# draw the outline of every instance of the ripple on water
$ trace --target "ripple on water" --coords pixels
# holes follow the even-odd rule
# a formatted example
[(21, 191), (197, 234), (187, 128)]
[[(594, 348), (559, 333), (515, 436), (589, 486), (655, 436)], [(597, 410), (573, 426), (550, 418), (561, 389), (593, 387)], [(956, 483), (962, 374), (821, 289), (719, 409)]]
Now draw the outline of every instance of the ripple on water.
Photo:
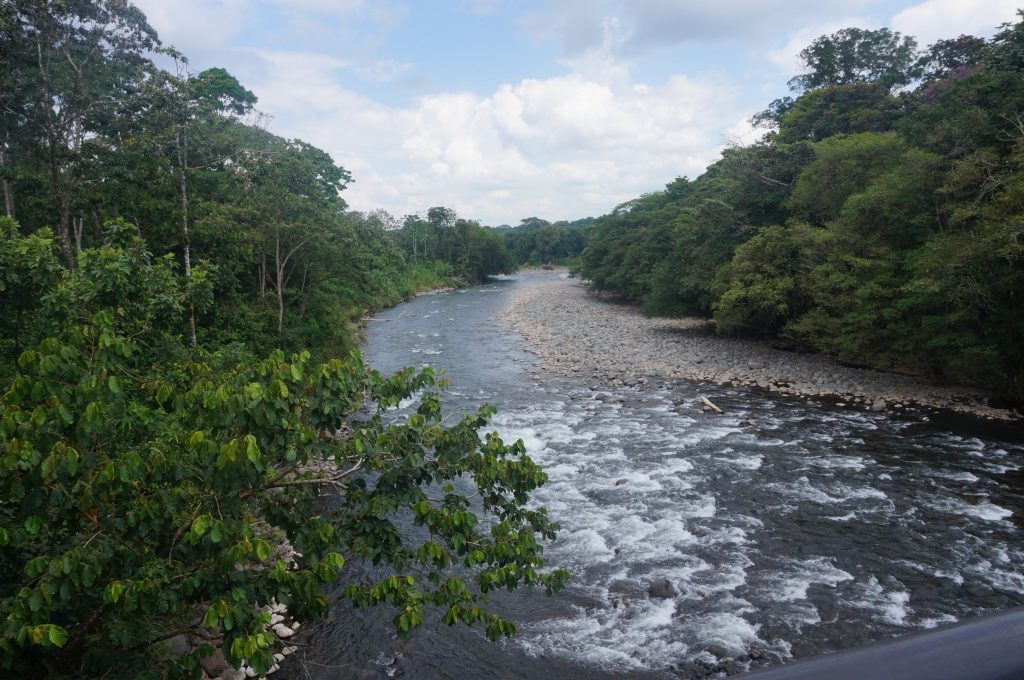
[[(692, 663), (724, 673), (789, 656), (795, 644), (802, 656), (941, 624), (994, 609), (1024, 604), (1024, 536), (1017, 525), (1023, 507), (1007, 473), (1022, 469), (1024, 445), (950, 432), (926, 421), (770, 398), (761, 392), (700, 386), (700, 392), (728, 409), (724, 417), (702, 412), (695, 385), (683, 382), (626, 389), (601, 386), (602, 400), (584, 384), (551, 378), (530, 380), (538, 365), (531, 357), (515, 363), (505, 358), (523, 356), (520, 340), (486, 324), (488, 299), (500, 299), (497, 285), (438, 296), (395, 313), (391, 323), (371, 325), (373, 352), (398, 365), (452, 359), (463, 377), (446, 408), (467, 411), (487, 399), (499, 407), (492, 426), (506, 441), (523, 440), (529, 455), (544, 467), (550, 480), (534, 497), (562, 527), (558, 540), (544, 551), (548, 563), (569, 568), (573, 575), (565, 594), (549, 600), (527, 593), (510, 595), (509, 616), (520, 621), (518, 637), (499, 650), (486, 646), (478, 655), (505, 669), (524, 659), (562, 659), (586, 670), (642, 671)], [(651, 600), (646, 588), (656, 578), (669, 578), (680, 591), (675, 599)], [(456, 357), (424, 352), (441, 349), (456, 334), (475, 348)], [(439, 321), (455, 319), (438, 333)]]

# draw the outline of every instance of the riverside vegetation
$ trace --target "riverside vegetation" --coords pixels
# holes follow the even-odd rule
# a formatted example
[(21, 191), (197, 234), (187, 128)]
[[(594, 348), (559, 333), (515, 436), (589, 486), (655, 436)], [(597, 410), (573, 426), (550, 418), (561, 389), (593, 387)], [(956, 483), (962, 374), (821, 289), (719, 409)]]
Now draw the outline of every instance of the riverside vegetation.
[[(515, 625), (487, 611), (487, 592), (522, 585), (558, 590), (567, 574), (543, 568), (540, 544), (557, 530), (543, 509), (526, 504), (545, 477), (521, 446), (481, 433), (493, 411), (487, 406), (443, 427), (438, 394), (445, 380), (426, 369), (384, 377), (364, 366), (355, 348), (359, 318), (421, 290), (474, 281), (515, 267), (499, 235), (440, 206), (398, 222), (385, 213), (353, 214), (339, 195), (352, 178), (321, 149), (267, 132), (253, 95), (222, 68), (192, 73), (183, 54), (163, 46), (139, 9), (116, 0), (17, 1), (0, 4), (0, 174), (4, 216), (0, 218), (0, 655), (0, 675), (12, 677), (201, 677), (200, 662), (213, 656), (261, 675), (276, 667), (288, 623), (320, 616), (328, 608), (323, 586), (344, 578), (346, 595), (359, 606), (389, 606), (402, 636), (421, 625), (433, 609), (446, 624), (482, 624), (492, 639), (513, 633)], [(373, 580), (345, 580), (346, 559), (379, 564)], [(396, 423), (382, 418), (384, 411), (415, 395), (416, 413)], [(424, 532), (418, 540), (401, 535), (391, 521), (399, 515), (412, 517)], [(473, 504), (451, 485), (458, 477), (478, 495)], [(154, 66), (155, 54), (176, 67), (172, 72)]]
[[(141, 11), (123, 0), (10, 1), (0, 11), (0, 370), (0, 673), (24, 677), (199, 677), (201, 660), (218, 652), (232, 665), (265, 674), (277, 663), (281, 620), (307, 621), (326, 612), (325, 585), (345, 578), (346, 559), (379, 565), (372, 581), (346, 581), (345, 594), (359, 606), (389, 606), (402, 636), (424, 623), (432, 609), (446, 624), (482, 624), (492, 639), (514, 632), (514, 625), (487, 610), (488, 592), (525, 585), (557, 591), (568, 574), (543, 567), (542, 544), (558, 527), (528, 500), (547, 477), (522, 448), (481, 432), (493, 412), (486, 406), (444, 427), (437, 394), (446, 382), (427, 369), (383, 376), (365, 367), (356, 352), (359, 318), (422, 290), (474, 282), (524, 263), (567, 261), (584, 250), (580, 269), (600, 289), (620, 292), (655, 312), (713, 312), (722, 331), (776, 335), (857, 362), (991, 384), (1012, 398), (1021, 391), (1020, 220), (1024, 29), (1009, 25), (991, 41), (963, 38), (934, 45), (922, 62), (908, 41), (885, 32), (847, 32), (814, 44), (800, 99), (778, 102), (761, 118), (777, 127), (761, 145), (731, 150), (700, 179), (678, 181), (595, 221), (549, 224), (531, 217), (518, 229), (492, 231), (441, 206), (404, 218), (350, 211), (340, 195), (353, 177), (320, 148), (269, 133), (252, 93), (222, 68), (193, 73), (184, 55), (161, 44)], [(835, 47), (883, 60), (832, 69)], [(384, 412), (413, 396), (417, 413), (396, 423)], [(401, 534), (392, 521), (401, 514), (425, 530), (418, 541)], [(457, 477), (471, 484), (465, 496), (452, 486)]]
[(630, 201), (595, 221), (577, 272), (596, 288), (640, 304), (648, 314), (711, 316), (719, 333), (768, 339), (791, 349), (821, 351), (848, 365), (919, 374), (934, 380), (977, 385), (1017, 405), (1024, 401), (1024, 172), (1024, 23), (1005, 24), (990, 41), (966, 35), (941, 41), (920, 52), (914, 40), (891, 31), (848, 29), (818, 39), (801, 53), (807, 69), (789, 83), (797, 97), (778, 100), (753, 120), (769, 130), (758, 144), (728, 149), (698, 179), (677, 178), (662, 190)]

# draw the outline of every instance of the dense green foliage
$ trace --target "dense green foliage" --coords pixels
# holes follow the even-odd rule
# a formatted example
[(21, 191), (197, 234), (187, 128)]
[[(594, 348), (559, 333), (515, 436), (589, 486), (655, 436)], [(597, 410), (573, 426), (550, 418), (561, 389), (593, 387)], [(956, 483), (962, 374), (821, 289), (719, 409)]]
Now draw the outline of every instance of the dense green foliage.
[(696, 180), (678, 179), (659, 192), (637, 198), (598, 220), (578, 271), (597, 289), (621, 294), (652, 313), (712, 315), (720, 332), (778, 337), (858, 365), (920, 372), (933, 378), (981, 384), (1017, 402), (1024, 398), (1024, 323), (1022, 250), (1024, 134), (1024, 22), (1005, 26), (989, 41), (967, 36), (939, 42), (919, 54), (914, 41), (891, 32), (850, 29), (818, 39), (802, 53), (808, 70), (790, 82), (800, 96), (776, 101), (754, 121), (771, 128), (759, 144), (728, 150)]
[(426, 220), (414, 215), (406, 217), (401, 227), (391, 233), (404, 252), (408, 261), (415, 265), (422, 263), (430, 263), (462, 281), (478, 284), (491, 274), (509, 274), (515, 272), (516, 267), (504, 244), (492, 230), (481, 226), (478, 222), (459, 218), (453, 210), (441, 206), (428, 209)]
[(16, 218), (27, 233), (44, 226), (54, 227), (66, 266), (74, 268), (79, 250), (102, 243), (103, 222), (118, 217), (133, 223), (153, 253), (174, 253), (187, 279), (194, 263), (205, 263), (215, 305), (187, 321), (207, 343), (241, 340), (260, 354), (275, 347), (316, 349), (326, 357), (354, 347), (354, 323), (368, 312), (405, 299), (419, 288), (437, 288), (513, 270), (500, 239), (441, 207), (430, 210), (452, 216), (449, 222), (430, 218), (431, 243), (407, 250), (404, 236), (376, 214), (351, 213), (339, 194), (352, 178), (324, 152), (300, 140), (285, 140), (262, 129), (262, 117), (254, 111), (255, 97), (222, 68), (192, 74), (184, 57), (172, 49), (161, 49), (178, 64), (175, 74), (154, 68), (149, 58), (157, 37), (138, 10), (118, 2), (6, 3), (0, 13), (0, 51), (5, 65), (0, 82), (0, 173), (6, 214)]
[(495, 229), (504, 239), (507, 249), (518, 265), (536, 266), (546, 264), (574, 264), (587, 243), (588, 228), (594, 222), (593, 218), (585, 218), (571, 222), (563, 221), (552, 223), (536, 217), (522, 219), (520, 226), (513, 227), (503, 226)]
[[(175, 74), (156, 68), (151, 60), (158, 38), (137, 8), (116, 0), (26, 1), (0, 4), (0, 172), (4, 216), (0, 218), (0, 513), (0, 676), (24, 677), (199, 677), (197, 652), (163, 660), (160, 641), (201, 628), (220, 634), (226, 658), (264, 671), (274, 663), (268, 603), (282, 603), (301, 621), (324, 614), (323, 586), (341, 578), (356, 605), (387, 605), (402, 636), (423, 623), (432, 608), (448, 623), (482, 624), (492, 639), (512, 633), (515, 626), (486, 610), (487, 592), (522, 585), (558, 589), (567, 574), (543, 569), (540, 544), (557, 530), (543, 509), (527, 508), (531, 492), (546, 479), (522, 448), (481, 432), (493, 411), (488, 407), (443, 427), (438, 394), (446, 382), (428, 369), (384, 377), (364, 366), (354, 348), (356, 320), (421, 290), (510, 270), (514, 266), (499, 236), (440, 207), (428, 210), (429, 237), (407, 257), (405, 236), (422, 221), (410, 217), (406, 229), (393, 229), (385, 215), (350, 213), (340, 194), (352, 177), (324, 152), (302, 141), (281, 139), (261, 127), (254, 96), (222, 68), (191, 74), (181, 54), (162, 49), (179, 66)], [(347, 559), (378, 565), (373, 581), (362, 581), (343, 568)], [(411, 397), (419, 406), (399, 419), (387, 412)], [(398, 521), (420, 527), (412, 534), (398, 530)]]

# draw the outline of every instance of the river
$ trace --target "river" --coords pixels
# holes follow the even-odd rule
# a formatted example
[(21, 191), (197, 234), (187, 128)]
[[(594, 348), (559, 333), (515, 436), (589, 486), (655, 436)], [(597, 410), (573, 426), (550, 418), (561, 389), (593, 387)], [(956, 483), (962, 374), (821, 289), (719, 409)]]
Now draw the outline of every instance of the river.
[[(514, 290), (536, 275), (525, 274), (480, 286), (419, 298), (382, 313), (368, 323), (365, 356), (381, 372), (427, 364), (444, 369), (452, 384), (444, 399), (447, 411), (468, 411), (487, 401), (499, 407), (493, 426), (507, 441), (522, 438), (530, 455), (545, 468), (551, 480), (534, 497), (563, 528), (546, 553), (547, 563), (569, 569), (573, 577), (564, 592), (551, 598), (528, 590), (498, 596), (493, 603), (520, 628), (517, 637), (499, 644), (488, 643), (478, 629), (432, 625), (403, 642), (394, 633), (386, 610), (354, 611), (336, 592), (330, 619), (310, 626), (306, 649), (294, 655), (281, 672), (295, 678), (381, 677), (438, 678), (702, 678), (740, 672), (882, 639), (1024, 603), (1024, 444), (1018, 433), (967, 418), (886, 415), (838, 408), (756, 390), (708, 386), (700, 390), (725, 410), (724, 416), (703, 412), (693, 382), (654, 380), (640, 387), (605, 388), (587, 381), (548, 377), (525, 341), (496, 318)], [(648, 599), (647, 583), (664, 576), (681, 590), (676, 599)]]

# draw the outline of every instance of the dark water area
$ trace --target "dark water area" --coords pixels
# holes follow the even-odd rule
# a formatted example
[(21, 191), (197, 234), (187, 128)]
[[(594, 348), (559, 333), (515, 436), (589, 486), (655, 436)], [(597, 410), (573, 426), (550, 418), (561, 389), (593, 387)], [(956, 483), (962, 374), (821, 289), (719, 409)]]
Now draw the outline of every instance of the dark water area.
[[(497, 596), (491, 604), (519, 625), (515, 639), (493, 645), (476, 629), (432, 625), (403, 641), (394, 634), (388, 610), (353, 610), (336, 592), (330, 619), (311, 625), (304, 647), (281, 670), (286, 678), (697, 678), (723, 676), (892, 637), (1024, 603), (1024, 438), (1015, 430), (962, 417), (887, 416), (746, 389), (653, 379), (641, 387), (604, 388), (586, 380), (547, 377), (526, 342), (496, 319), (515, 288), (531, 280), (528, 274), (469, 289), (422, 297), (381, 314), (368, 324), (365, 356), (381, 372), (426, 365), (444, 369), (452, 384), (444, 399), (448, 412), (473, 410), (485, 401), (499, 407), (492, 425), (508, 442), (520, 438), (551, 478), (535, 497), (563, 527), (546, 560), (573, 573), (567, 589), (553, 598), (525, 590)], [(648, 599), (647, 584), (664, 576), (681, 591), (675, 599)], [(726, 410), (723, 416), (703, 412), (697, 390)]]

